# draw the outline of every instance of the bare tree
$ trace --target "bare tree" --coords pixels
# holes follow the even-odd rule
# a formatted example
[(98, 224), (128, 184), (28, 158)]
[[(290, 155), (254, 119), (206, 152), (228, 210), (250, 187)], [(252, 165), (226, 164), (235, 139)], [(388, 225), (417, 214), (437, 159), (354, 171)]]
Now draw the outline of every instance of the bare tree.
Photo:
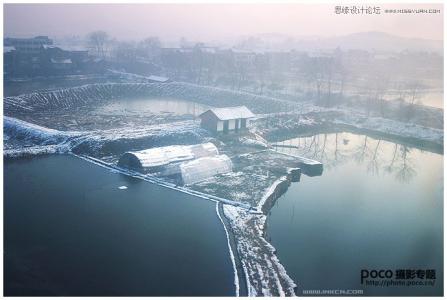
[(304, 75), (308, 82), (314, 83), (317, 96), (316, 99), (316, 103), (321, 103), (321, 98), (322, 90), (324, 79), (324, 63), (322, 57), (313, 57), (308, 59), (306, 63), (304, 64), (303, 69)]
[(374, 149), (373, 153), (369, 162), (368, 163), (367, 167), (367, 171), (373, 175), (377, 175), (379, 172), (379, 163), (378, 158), (379, 148), (381, 141), (382, 140), (378, 140), (375, 148)]
[(334, 75), (334, 57), (330, 57), (325, 60), (324, 68), (325, 68), (327, 87), (327, 94), (325, 104), (326, 107), (332, 105), (332, 98), (331, 100), (332, 94), (332, 83)]
[(356, 162), (362, 163), (365, 159), (365, 157), (367, 157), (370, 150), (368, 146), (368, 137), (369, 136), (365, 135), (363, 144), (358, 147), (358, 148), (353, 151), (355, 151), (354, 158)]
[(138, 45), (138, 51), (141, 56), (152, 59), (157, 56), (159, 55), (160, 50), (161, 46), (161, 42), (159, 38), (157, 37), (149, 37), (141, 41)]
[(405, 117), (407, 121), (411, 119), (413, 116), (415, 111), (416, 105), (421, 97), (423, 93), (423, 86), (420, 82), (416, 81), (413, 81), (407, 84), (407, 95), (406, 100), (407, 106), (405, 112)]
[(381, 116), (385, 116), (386, 108), (388, 107), (386, 101), (386, 95), (388, 94), (389, 82), (389, 78), (380, 70), (373, 70), (369, 76), (364, 79), (359, 87), (360, 88), (359, 92), (365, 96), (365, 110), (368, 116), (373, 112), (378, 112)]
[(137, 49), (134, 43), (128, 42), (119, 42), (112, 48), (111, 53), (118, 62), (127, 63), (133, 63), (136, 61), (137, 57)]
[(419, 82), (415, 81), (414, 81), (409, 84), (409, 96), (408, 103), (412, 106), (414, 106), (416, 103), (421, 94), (421, 90), (422, 86)]
[(106, 43), (108, 42), (109, 38), (108, 34), (104, 31), (93, 31), (95, 32), (91, 32), (88, 36), (88, 43), (95, 51), (98, 56), (102, 58), (105, 58), (106, 50), (105, 52)]
[(410, 182), (417, 173), (413, 166), (413, 164), (409, 156), (411, 149), (405, 146), (401, 146), (400, 149), (399, 163), (397, 167), (396, 178), (400, 181), (406, 183)]
[(187, 48), (191, 47), (191, 43), (184, 37), (181, 37), (179, 41), (179, 46), (182, 48)]
[(256, 55), (255, 58), (254, 63), (256, 74), (258, 78), (260, 90), (259, 93), (261, 95), (263, 94), (263, 90), (265, 86), (265, 81), (266, 73), (268, 69), (268, 60), (266, 56), (264, 55)]
[(389, 84), (389, 82), (388, 78), (384, 75), (377, 75), (375, 79), (375, 85), (376, 90), (375, 95), (375, 100), (376, 106), (382, 118), (385, 114), (386, 101), (385, 97), (387, 93)]
[(398, 144), (396, 143), (395, 142), (394, 147), (392, 158), (389, 165), (385, 167), (385, 171), (389, 173), (392, 173), (394, 169), (394, 164), (396, 160), (396, 156), (398, 148)]
[(216, 57), (215, 55), (211, 55), (207, 54), (205, 57), (206, 73), (206, 77), (207, 85), (214, 85), (214, 82), (216, 70), (217, 66)]

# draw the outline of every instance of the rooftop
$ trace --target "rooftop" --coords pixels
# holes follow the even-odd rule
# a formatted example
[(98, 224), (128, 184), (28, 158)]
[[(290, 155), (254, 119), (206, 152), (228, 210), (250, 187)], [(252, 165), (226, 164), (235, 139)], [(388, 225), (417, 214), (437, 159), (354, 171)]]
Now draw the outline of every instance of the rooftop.
[(212, 108), (202, 114), (210, 111), (220, 120), (228, 120), (242, 118), (251, 118), (256, 116), (245, 106), (238, 106), (236, 107)]

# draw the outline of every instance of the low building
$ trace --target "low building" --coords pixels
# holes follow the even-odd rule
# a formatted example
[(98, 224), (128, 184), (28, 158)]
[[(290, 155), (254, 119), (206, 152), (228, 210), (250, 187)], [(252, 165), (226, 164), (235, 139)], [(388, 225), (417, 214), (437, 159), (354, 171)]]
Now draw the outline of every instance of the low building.
[(170, 81), (168, 77), (159, 76), (153, 75), (147, 77), (147, 80), (152, 83), (165, 83)]
[(209, 156), (214, 156), (219, 154), (218, 150), (214, 144), (210, 143), (203, 143), (205, 144), (187, 145), (173, 145), (169, 146), (152, 148), (144, 150), (127, 152), (122, 155), (118, 163), (118, 166), (138, 171), (142, 173), (167, 172), (173, 168), (166, 168), (169, 165)]
[(56, 71), (59, 71), (68, 72), (72, 70), (73, 66), (72, 60), (68, 58), (51, 58), (50, 60), (52, 68)]
[(203, 157), (190, 161), (185, 162), (180, 164), (179, 167), (180, 172), (177, 180), (183, 184), (192, 184), (209, 178), (216, 175), (221, 174), (232, 172), (233, 166), (231, 159), (226, 155), (217, 155), (215, 156), (207, 157)]
[(248, 126), (249, 120), (255, 116), (246, 106), (239, 106), (237, 107), (214, 108), (206, 111), (198, 116), (201, 120), (201, 127), (216, 133), (227, 133), (232, 131), (236, 131), (245, 130)]
[(43, 49), (44, 45), (50, 45), (54, 42), (46, 36), (38, 36), (33, 38), (4, 38), (4, 46), (12, 46), (19, 52), (23, 54), (36, 55), (40, 53)]
[(231, 172), (233, 167), (231, 159), (226, 155), (219, 155), (219, 151), (215, 145), (211, 143), (203, 143), (205, 144), (187, 145), (174, 145), (124, 153), (119, 160), (118, 165), (119, 167), (139, 172), (145, 174), (150, 173), (171, 179), (175, 184), (191, 184), (219, 174)]
[(52, 40), (45, 36), (40, 36), (32, 38), (4, 38), (4, 74), (9, 77), (40, 76), (48, 76), (74, 74), (81, 74), (95, 72), (102, 72), (104, 67), (94, 62), (89, 58), (87, 49), (81, 46), (63, 45), (55, 45)]

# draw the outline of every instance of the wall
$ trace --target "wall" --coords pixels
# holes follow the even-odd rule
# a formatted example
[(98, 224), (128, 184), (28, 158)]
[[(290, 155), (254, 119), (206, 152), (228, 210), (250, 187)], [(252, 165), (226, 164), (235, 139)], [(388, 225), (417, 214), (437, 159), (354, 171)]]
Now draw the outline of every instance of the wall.
[(229, 120), (229, 130), (235, 130), (235, 120)]
[(223, 121), (218, 121), (217, 124), (217, 130), (218, 132), (223, 131)]

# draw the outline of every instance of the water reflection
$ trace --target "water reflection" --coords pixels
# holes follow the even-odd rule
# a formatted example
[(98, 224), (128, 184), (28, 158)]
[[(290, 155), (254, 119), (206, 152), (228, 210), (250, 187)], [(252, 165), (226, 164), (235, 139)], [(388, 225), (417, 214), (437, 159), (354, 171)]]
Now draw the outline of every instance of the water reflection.
[(379, 139), (375, 139), (365, 135), (357, 135), (344, 132), (340, 133), (321, 134), (308, 137), (300, 137), (276, 143), (276, 150), (283, 153), (293, 155), (298, 155), (317, 160), (323, 163), (325, 169), (329, 170), (353, 161), (365, 166), (367, 173), (373, 176), (379, 176), (383, 173), (392, 174), (398, 181), (407, 183), (411, 181), (417, 174), (414, 162), (414, 155), (418, 150), (400, 144), (394, 143)]
[[(367, 136), (347, 133), (334, 133), (292, 139), (280, 143), (283, 147), (277, 147), (278, 151), (294, 155), (299, 155), (322, 161), (325, 170), (321, 177), (302, 176), (300, 183), (292, 183), (286, 193), (277, 200), (267, 220), (267, 235), (277, 250), (277, 255), (289, 274), (298, 284), (297, 294), (302, 296), (303, 290), (320, 289), (362, 289), (365, 296), (442, 295), (443, 291), (443, 169), (443, 156), (438, 154)], [(362, 269), (436, 269), (437, 279), (433, 286), (400, 286), (378, 287), (361, 284), (360, 273)]]

